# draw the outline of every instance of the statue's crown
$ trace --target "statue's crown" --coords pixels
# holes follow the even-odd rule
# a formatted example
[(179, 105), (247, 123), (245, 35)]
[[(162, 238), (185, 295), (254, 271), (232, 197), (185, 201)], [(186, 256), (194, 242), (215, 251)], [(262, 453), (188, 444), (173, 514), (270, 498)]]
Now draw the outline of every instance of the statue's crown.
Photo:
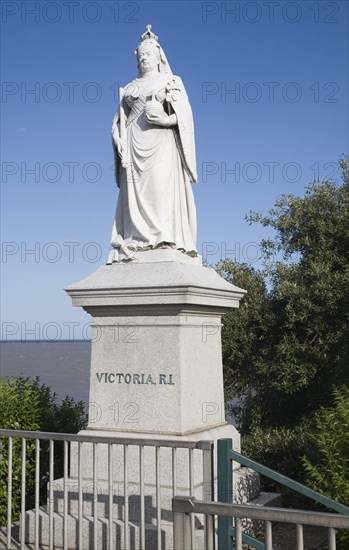
[(141, 35), (141, 40), (142, 42), (147, 39), (152, 39), (158, 41), (158, 36), (155, 35), (151, 30), (152, 27), (151, 24), (147, 24), (146, 27), (146, 31), (145, 33)]

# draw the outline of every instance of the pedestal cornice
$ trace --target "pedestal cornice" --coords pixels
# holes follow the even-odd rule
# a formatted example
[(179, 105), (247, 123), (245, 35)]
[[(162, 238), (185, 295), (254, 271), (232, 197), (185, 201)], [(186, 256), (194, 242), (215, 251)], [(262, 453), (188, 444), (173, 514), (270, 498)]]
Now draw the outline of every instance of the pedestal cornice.
[(137, 314), (140, 309), (157, 310), (152, 314), (163, 315), (171, 311), (171, 315), (182, 313), (201, 313), (208, 308), (222, 314), (231, 308), (238, 307), (240, 299), (244, 296), (245, 291), (229, 283), (217, 274), (214, 269), (195, 264), (184, 263), (173, 261), (163, 261), (161, 262), (133, 262), (125, 264), (115, 264), (101, 267), (95, 272), (81, 281), (65, 288), (66, 292), (72, 297), (73, 305), (79, 306), (96, 315), (98, 310), (101, 316), (107, 315), (105, 308), (116, 307), (120, 315), (120, 308), (129, 314)]

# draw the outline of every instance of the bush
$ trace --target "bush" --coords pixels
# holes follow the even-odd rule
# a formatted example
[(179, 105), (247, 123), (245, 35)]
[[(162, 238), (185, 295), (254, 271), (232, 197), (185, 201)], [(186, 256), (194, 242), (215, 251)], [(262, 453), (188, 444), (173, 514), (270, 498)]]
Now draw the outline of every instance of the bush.
[[(2, 429), (29, 430), (40, 430), (40, 420), (39, 397), (38, 393), (31, 385), (28, 381), (22, 378), (14, 379), (4, 380), (0, 379), (0, 425)], [(13, 439), (12, 488), (12, 512), (14, 521), (19, 518), (20, 500), (15, 496), (20, 494), (21, 474), (21, 439)], [(5, 524), (7, 515), (7, 488), (8, 466), (8, 440), (2, 437), (0, 468), (0, 525)], [(35, 470), (34, 471), (35, 445), (31, 440), (26, 446), (27, 459), (26, 462), (26, 468), (27, 492), (33, 491)]]
[[(322, 408), (316, 413), (311, 421), (304, 421), (293, 429), (281, 427), (264, 429), (258, 428), (252, 429), (250, 433), (242, 438), (242, 453), (267, 466), (293, 479), (302, 483), (342, 504), (349, 506), (349, 387), (343, 386), (334, 388), (332, 406), (328, 408)], [(290, 490), (284, 488), (271, 480), (261, 477), (262, 490), (282, 492), (284, 505), (296, 508), (314, 508), (314, 502)], [(339, 542), (339, 548), (348, 549), (349, 533), (340, 532), (338, 536)]]
[[(349, 386), (343, 386), (333, 389), (334, 405), (330, 408), (323, 408), (316, 414), (313, 429), (309, 435), (312, 450), (302, 459), (307, 475), (307, 483), (315, 490), (349, 507)], [(345, 541), (349, 542), (349, 533), (341, 533), (339, 538), (342, 544)]]
[[(67, 396), (60, 405), (56, 403), (56, 393), (51, 394), (51, 389), (44, 384), (40, 384), (39, 378), (33, 380), (22, 377), (15, 377), (8, 379), (0, 379), (0, 427), (4, 429), (77, 433), (86, 425), (87, 418), (84, 409), (84, 405), (81, 401), (77, 403), (71, 398)], [(19, 517), (20, 507), (21, 463), (21, 439), (13, 438), (12, 484), (12, 518), (15, 522)], [(0, 438), (1, 451), (0, 468), (0, 525), (6, 524), (7, 518), (8, 445), (8, 438)], [(35, 491), (35, 442), (31, 440), (26, 440), (26, 498), (27, 508), (33, 506)], [(49, 456), (47, 451), (48, 445), (42, 441), (40, 457), (41, 487), (40, 486), (41, 501), (45, 499)], [(63, 463), (62, 442), (55, 442), (55, 474), (58, 478), (63, 475)]]
[[(243, 436), (242, 441), (242, 453), (260, 463), (265, 465), (274, 470), (301, 483), (306, 481), (305, 473), (301, 466), (302, 457), (308, 453), (309, 443), (309, 439), (308, 435), (309, 425), (305, 423), (292, 429), (283, 427), (266, 429), (256, 428), (251, 431), (249, 435)], [(309, 499), (305, 500), (302, 496), (295, 492), (288, 489), (265, 477), (261, 477), (261, 486), (262, 490), (282, 493), (284, 506), (301, 507), (306, 507), (310, 504)]]

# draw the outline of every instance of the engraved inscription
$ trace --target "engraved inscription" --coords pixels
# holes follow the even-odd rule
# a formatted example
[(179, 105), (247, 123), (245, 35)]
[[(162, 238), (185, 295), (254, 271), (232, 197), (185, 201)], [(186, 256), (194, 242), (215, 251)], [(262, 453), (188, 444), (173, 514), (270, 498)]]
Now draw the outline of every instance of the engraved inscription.
[(104, 372), (96, 373), (96, 378), (99, 383), (111, 383), (126, 384), (161, 385), (175, 385), (173, 379), (173, 374), (159, 374), (158, 377), (149, 373), (124, 373)]

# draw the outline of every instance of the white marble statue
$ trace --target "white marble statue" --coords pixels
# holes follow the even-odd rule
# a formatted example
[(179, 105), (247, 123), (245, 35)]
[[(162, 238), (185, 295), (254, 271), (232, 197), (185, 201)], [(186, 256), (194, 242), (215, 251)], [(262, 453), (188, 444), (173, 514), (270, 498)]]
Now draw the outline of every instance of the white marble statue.
[(159, 248), (170, 248), (177, 249), (191, 256), (196, 256), (196, 212), (191, 182), (196, 182), (196, 167), (194, 133), (192, 113), (188, 98), (181, 79), (173, 74), (160, 45), (149, 24), (135, 53), (137, 57), (139, 73), (138, 77), (120, 90), (120, 107), (114, 118), (112, 129), (112, 137), (115, 156), (115, 169), (117, 183), (120, 189), (111, 239), (112, 248), (107, 263), (129, 260), (138, 257), (135, 252)]

